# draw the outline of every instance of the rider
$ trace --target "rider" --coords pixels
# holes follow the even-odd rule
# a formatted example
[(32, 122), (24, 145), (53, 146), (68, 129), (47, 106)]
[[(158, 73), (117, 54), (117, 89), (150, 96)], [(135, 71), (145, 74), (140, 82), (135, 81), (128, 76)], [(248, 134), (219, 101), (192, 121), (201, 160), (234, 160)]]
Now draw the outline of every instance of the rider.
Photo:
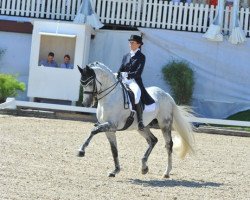
[(143, 84), (141, 76), (144, 68), (145, 62), (145, 58), (144, 54), (142, 54), (140, 49), (143, 44), (142, 39), (142, 37), (137, 35), (132, 35), (129, 39), (130, 53), (127, 54), (123, 57), (121, 66), (118, 72), (118, 77), (122, 77), (123, 78), (123, 82), (128, 85), (131, 90), (133, 91), (135, 99), (135, 108), (137, 113), (138, 123), (138, 127), (139, 131), (144, 129), (143, 118), (142, 119), (143, 112), (143, 108), (142, 104), (144, 104), (149, 105), (154, 103), (154, 101), (152, 97), (148, 94)]

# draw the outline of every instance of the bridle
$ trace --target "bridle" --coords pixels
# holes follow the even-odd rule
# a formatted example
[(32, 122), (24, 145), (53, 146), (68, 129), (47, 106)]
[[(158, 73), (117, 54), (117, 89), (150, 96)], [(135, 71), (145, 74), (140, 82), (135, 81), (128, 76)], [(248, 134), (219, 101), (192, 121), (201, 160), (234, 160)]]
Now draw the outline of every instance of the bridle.
[[(97, 86), (97, 82), (101, 87), (102, 85), (102, 83), (96, 78), (95, 74), (91, 76), (85, 80), (80, 80), (82, 86), (85, 87), (86, 87), (93, 82), (93, 90), (91, 91), (83, 91), (84, 94), (90, 94), (98, 100), (100, 100), (106, 96), (114, 90), (118, 84), (119, 84), (120, 80), (118, 80), (113, 84), (107, 88), (103, 90), (98, 91)], [(97, 96), (103, 94), (104, 92), (108, 92), (106, 93), (102, 96), (98, 98)]]

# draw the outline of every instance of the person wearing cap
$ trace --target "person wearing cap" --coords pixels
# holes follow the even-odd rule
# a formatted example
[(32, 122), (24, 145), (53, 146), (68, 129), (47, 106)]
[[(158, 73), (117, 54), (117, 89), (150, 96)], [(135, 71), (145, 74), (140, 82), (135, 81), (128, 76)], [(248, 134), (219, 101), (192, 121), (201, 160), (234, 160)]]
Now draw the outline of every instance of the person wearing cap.
[(144, 129), (143, 118), (143, 104), (145, 105), (149, 105), (155, 103), (153, 99), (147, 92), (143, 84), (143, 82), (141, 76), (144, 68), (145, 62), (145, 56), (141, 51), (140, 49), (143, 44), (142, 39), (142, 37), (137, 35), (131, 35), (131, 36), (128, 41), (129, 41), (130, 52), (123, 56), (122, 62), (121, 66), (118, 71), (118, 77), (122, 77), (122, 81), (129, 86), (129, 88), (133, 91), (135, 100), (135, 108), (137, 113), (138, 123), (138, 127), (139, 131)]

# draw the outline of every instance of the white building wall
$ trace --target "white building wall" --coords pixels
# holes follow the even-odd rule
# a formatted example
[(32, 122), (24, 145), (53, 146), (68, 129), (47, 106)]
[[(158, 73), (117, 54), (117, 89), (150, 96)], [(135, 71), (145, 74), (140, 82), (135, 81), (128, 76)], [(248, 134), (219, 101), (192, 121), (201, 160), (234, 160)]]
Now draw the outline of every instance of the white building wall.
[[(221, 43), (216, 43), (210, 42), (202, 38), (202, 34), (152, 29), (140, 29), (145, 33), (144, 38), (144, 44), (141, 51), (146, 55), (146, 63), (143, 75), (143, 79), (145, 86), (157, 86), (168, 92), (170, 90), (162, 77), (161, 68), (168, 62), (174, 59), (186, 59), (191, 65), (195, 72), (195, 76), (194, 107), (196, 112), (202, 117), (223, 118), (240, 111), (250, 109), (250, 93), (249, 70), (250, 62), (248, 56), (250, 49), (250, 40), (241, 45), (232, 45), (226, 39)], [(139, 32), (123, 31), (98, 30), (95, 37), (90, 43), (89, 62), (98, 61), (102, 62), (110, 68), (115, 73), (120, 66), (122, 57), (125, 53), (129, 52), (128, 41), (130, 34), (139, 34)], [(6, 73), (19, 74), (19, 80), (24, 81), (27, 85), (28, 77), (31, 42), (31, 35), (4, 32), (0, 32), (0, 49), (6, 49), (6, 52), (0, 60), (0, 73)], [(20, 99), (25, 99), (26, 95), (24, 94), (18, 97)]]
[[(0, 30), (0, 49), (4, 49), (6, 51), (5, 52), (0, 59), (0, 73), (18, 74), (18, 80), (23, 82), (27, 85), (28, 81), (29, 67), (30, 56), (31, 46), (31, 34), (18, 33), (6, 32), (1, 32)], [(27, 99), (27, 89), (26, 92), (20, 94), (18, 98), (21, 99)]]

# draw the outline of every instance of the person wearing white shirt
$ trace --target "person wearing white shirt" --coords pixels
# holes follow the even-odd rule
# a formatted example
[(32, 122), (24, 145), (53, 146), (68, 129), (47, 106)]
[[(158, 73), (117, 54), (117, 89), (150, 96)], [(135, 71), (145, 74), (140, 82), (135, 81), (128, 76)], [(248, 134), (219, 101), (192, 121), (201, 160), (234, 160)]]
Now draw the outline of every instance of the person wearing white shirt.
[(61, 68), (72, 69), (73, 69), (73, 64), (70, 63), (70, 57), (67, 53), (64, 57), (64, 61), (60, 66)]
[(134, 92), (135, 107), (137, 114), (138, 123), (138, 127), (139, 131), (144, 129), (143, 118), (142, 119), (143, 113), (143, 105), (150, 105), (154, 103), (155, 103), (153, 99), (147, 92), (143, 84), (141, 76), (144, 68), (145, 62), (145, 55), (141, 52), (140, 48), (143, 44), (141, 36), (135, 35), (131, 35), (130, 40), (129, 38), (130, 53), (126, 54), (123, 58), (121, 66), (118, 72), (118, 77), (122, 77), (122, 81), (129, 86), (129, 88)]

